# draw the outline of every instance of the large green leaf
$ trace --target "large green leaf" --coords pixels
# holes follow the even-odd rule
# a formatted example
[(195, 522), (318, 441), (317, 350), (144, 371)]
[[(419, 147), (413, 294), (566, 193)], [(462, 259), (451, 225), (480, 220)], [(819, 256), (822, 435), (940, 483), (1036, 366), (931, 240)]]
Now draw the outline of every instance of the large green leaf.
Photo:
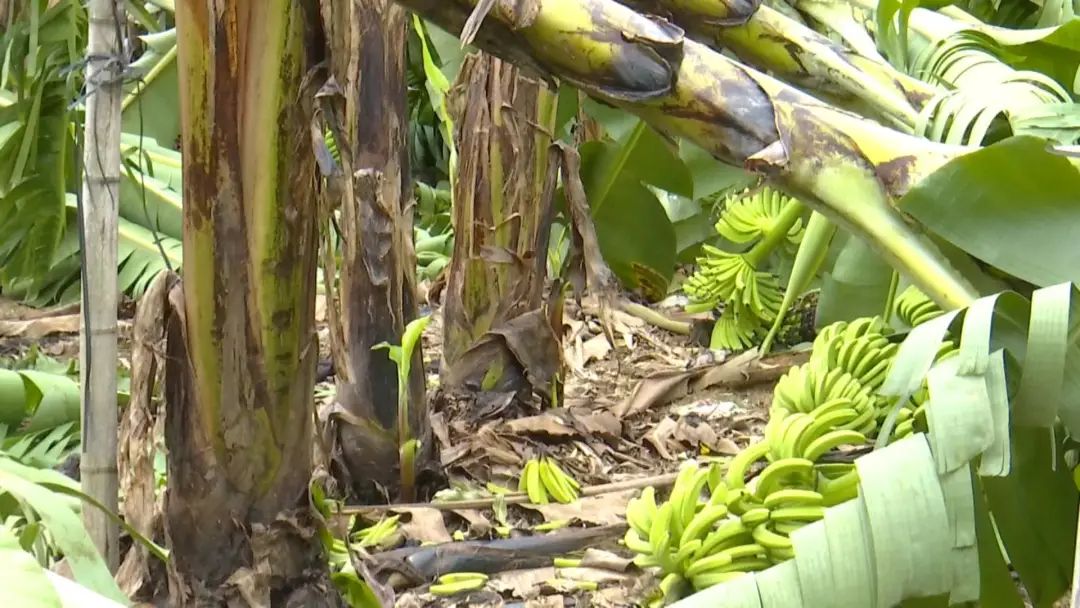
[(30, 18), (16, 21), (0, 40), (4, 60), (0, 75), (0, 88), (8, 90), (15, 101), (1, 109), (4, 135), (0, 139), (0, 278), (6, 290), (22, 278), (43, 272), (49, 268), (65, 227), (63, 205), (72, 142), (68, 132), (70, 115), (69, 104), (77, 90), (74, 75), (65, 72), (66, 67), (78, 59), (85, 39), (85, 14), (79, 2), (64, 0), (47, 4), (35, 0), (28, 8)]
[(20, 546), (18, 537), (6, 526), (0, 525), (0, 589), (2, 589), (7, 602), (24, 608), (61, 608), (61, 601), (40, 564)]
[[(70, 161), (73, 154), (72, 123), (75, 114), (68, 109), (78, 94), (76, 71), (66, 71), (82, 52), (86, 24), (85, 13), (77, 0), (62, 0), (39, 15), (35, 10), (2, 37), (3, 66), (0, 70), (0, 87), (7, 87), (0, 108), (0, 232), (0, 279), (5, 294), (38, 305), (73, 302), (79, 295), (79, 248), (71, 193), (80, 186)], [(146, 81), (125, 100), (125, 124), (137, 132), (124, 137), (124, 152), (130, 167), (121, 183), (119, 265), (121, 289), (137, 297), (157, 272), (168, 265), (179, 267), (180, 209), (180, 154), (159, 144), (156, 137), (170, 147), (179, 132), (175, 64), (175, 30), (142, 37), (149, 50), (133, 66)], [(141, 108), (147, 116), (140, 128), (134, 107)], [(145, 228), (165, 234), (148, 236)], [(37, 10), (45, 6), (35, 1)]]
[(1049, 607), (1070, 587), (1076, 523), (1077, 490), (1069, 470), (1061, 458), (1063, 450), (1058, 448), (1056, 461), (1049, 429), (1017, 429), (1013, 430), (1013, 469), (1008, 477), (983, 478), (983, 486), (991, 512), (1012, 565), (1016, 569), (1036, 608)]
[(1080, 282), (1080, 249), (1074, 246), (1080, 230), (1080, 207), (1077, 203), (1077, 194), (1080, 190), (1080, 171), (1065, 158), (1049, 153), (1044, 142), (1030, 136), (1017, 136), (955, 159), (913, 188), (900, 202), (900, 206), (930, 230), (977, 258), (1023, 280), (1042, 286), (1063, 282)]
[(60, 495), (40, 485), (45, 482), (58, 485), (74, 485), (73, 481), (54, 471), (36, 469), (22, 465), (8, 458), (0, 456), (0, 490), (15, 496), (35, 512), (46, 526), (54, 543), (63, 553), (77, 581), (87, 587), (111, 599), (127, 604), (127, 600), (113, 579), (102, 557), (97, 552), (78, 515)]
[(984, 608), (1024, 608), (1025, 604), (1013, 581), (1005, 559), (1001, 552), (1001, 547), (995, 527), (989, 516), (989, 511), (981, 487), (974, 488), (975, 508), (979, 554), (980, 582), (982, 588), (980, 594)]
[(20, 277), (42, 272), (51, 264), (54, 253), (62, 237), (64, 226), (65, 170), (69, 149), (67, 100), (64, 83), (50, 82), (43, 79), (38, 90), (37, 102), (33, 107), (38, 113), (24, 118), (24, 126), (17, 136), (22, 142), (14, 167), (14, 183), (0, 183), (0, 241), (5, 245), (0, 253), (3, 280), (6, 284)]
[(591, 141), (581, 146), (581, 176), (592, 212), (602, 253), (606, 261), (625, 286), (632, 289), (640, 288), (650, 298), (660, 298), (666, 295), (676, 259), (676, 236), (667, 212), (649, 186), (684, 196), (693, 195), (693, 180), (688, 169), (678, 157), (675, 149), (641, 121), (635, 120), (628, 130), (620, 121), (604, 125), (609, 134), (620, 134), (614, 141)]
[(891, 267), (870, 247), (861, 239), (851, 236), (842, 247), (832, 269), (823, 275), (821, 292), (818, 302), (816, 325), (822, 327), (837, 321), (847, 321), (858, 317), (882, 314), (886, 308), (892, 274)]
[(424, 22), (425, 31), (441, 71), (449, 82), (453, 82), (456, 78), (467, 53), (474, 50), (471, 46), (463, 48), (457, 36), (448, 33), (437, 25), (429, 22)]
[(134, 133), (122, 133), (121, 137), (122, 153), (126, 162), (137, 172), (151, 177), (164, 184), (173, 191), (178, 193), (182, 193), (182, 160), (179, 152), (170, 148), (162, 146), (158, 141), (149, 137), (142, 137)]
[(119, 208), (120, 215), (127, 220), (143, 227), (178, 240), (182, 235), (182, 202), (181, 193), (171, 189), (167, 183), (152, 177), (137, 172), (130, 169), (121, 176)]
[(1013, 52), (1003, 57), (1010, 64), (1020, 69), (1030, 70), (1045, 74), (1053, 78), (1063, 85), (1075, 91), (1077, 70), (1080, 65), (1080, 19), (1074, 17), (1059, 25), (1029, 29), (1004, 28), (980, 24), (965, 24), (992, 38), (1000, 44), (1008, 47)]
[(18, 371), (23, 379), (27, 400), (29, 419), (22, 424), (21, 431), (30, 433), (53, 428), (68, 423), (79, 421), (80, 411), (80, 398), (77, 383), (70, 377), (33, 370)]
[(707, 198), (729, 193), (746, 188), (757, 180), (757, 176), (743, 169), (723, 163), (717, 160), (709, 153), (700, 147), (682, 139), (679, 144), (679, 155), (691, 175), (693, 186), (693, 198), (698, 199)]
[(21, 370), (17, 371), (0, 369), (0, 424), (28, 433), (51, 428), (79, 420), (80, 397), (77, 383), (68, 376), (32, 370)]
[(644, 183), (687, 197), (694, 196), (694, 184), (692, 175), (679, 157), (677, 149), (642, 121), (637, 120), (633, 127), (613, 142), (587, 142), (581, 151), (584, 164), (586, 156), (585, 147), (590, 148), (589, 156), (591, 165), (587, 171), (583, 168), (583, 181), (590, 199), (590, 204), (595, 208), (601, 208), (610, 202), (619, 203), (611, 195), (616, 181), (625, 175), (629, 175)]
[(609, 151), (611, 144), (590, 142), (582, 147), (582, 174), (589, 202), (592, 208), (600, 248), (606, 262), (624, 285), (631, 289), (641, 288), (649, 297), (660, 298), (666, 295), (668, 283), (674, 271), (676, 242), (675, 232), (664, 208), (654, 193), (632, 175), (624, 174), (603, 185), (612, 204), (597, 206), (592, 188), (598, 188), (595, 178), (592, 183), (584, 179), (599, 172), (597, 157)]
[(176, 55), (176, 28), (163, 32), (139, 36), (148, 46), (148, 51), (132, 64), (140, 79), (127, 87), (128, 94), (123, 101), (121, 129), (125, 132), (143, 135), (171, 145), (178, 141), (180, 130), (179, 94)]
[[(157, 232), (140, 225), (150, 223), (143, 214), (143, 222), (137, 223), (122, 217), (118, 218), (118, 282), (120, 290), (133, 297), (139, 297), (158, 273), (169, 268), (177, 271), (182, 265), (182, 244), (178, 237), (173, 237), (163, 232)], [(26, 278), (9, 286), (5, 291), (9, 297), (18, 297), (33, 305), (65, 304), (77, 301), (80, 294), (80, 276), (81, 260), (77, 233), (74, 196), (68, 194), (68, 225), (65, 236), (56, 253), (56, 260), (47, 272)], [(141, 203), (136, 202), (132, 204), (141, 208)]]

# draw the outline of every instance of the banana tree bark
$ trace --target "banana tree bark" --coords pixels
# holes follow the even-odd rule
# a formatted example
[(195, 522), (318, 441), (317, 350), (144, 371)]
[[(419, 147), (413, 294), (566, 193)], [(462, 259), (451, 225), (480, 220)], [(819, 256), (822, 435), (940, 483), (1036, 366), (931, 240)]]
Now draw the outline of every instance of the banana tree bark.
[(169, 485), (166, 498), (166, 533), (171, 551), (170, 584), (172, 601), (178, 606), (339, 606), (308, 506), (308, 485), (312, 470), (312, 390), (317, 351), (314, 329), (316, 238), (316, 198), (308, 115), (314, 91), (303, 92), (301, 83), (314, 61), (308, 54), (318, 15), (293, 0), (187, 0), (176, 4), (184, 164), (184, 283), (170, 294), (173, 313), (167, 327), (166, 422)]
[[(363, 499), (377, 499), (377, 486), (411, 492), (411, 488), (399, 488), (398, 401), (397, 367), (384, 350), (371, 349), (382, 341), (400, 345), (405, 325), (417, 316), (415, 289), (415, 254), (412, 248), (413, 223), (407, 141), (408, 128), (405, 49), (409, 22), (406, 10), (389, 0), (356, 0), (322, 3), (323, 26), (330, 49), (330, 71), (338, 88), (336, 94), (323, 97), (322, 114), (335, 136), (341, 160), (341, 175), (330, 189), (333, 207), (340, 207), (341, 251), (340, 279), (331, 331), (339, 411), (326, 419), (337, 477), (344, 480), (354, 496)], [(430, 448), (424, 395), (425, 376), (419, 347), (413, 353), (409, 385), (409, 432)], [(330, 277), (335, 269), (323, 266)]]
[(560, 365), (559, 341), (542, 306), (548, 238), (552, 215), (554, 179), (548, 179), (548, 159), (554, 126), (557, 95), (542, 81), (521, 75), (518, 68), (487, 53), (468, 55), (450, 97), (457, 131), (455, 138), (460, 161), (454, 185), (454, 249), (445, 292), (442, 380), (447, 388), (515, 392), (531, 388), (550, 400)]
[[(911, 186), (969, 148), (939, 144), (897, 132), (868, 119), (833, 107), (687, 38), (681, 29), (665, 21), (646, 17), (612, 0), (500, 0), (494, 3), (474, 38), (477, 46), (548, 78), (561, 78), (597, 99), (632, 112), (663, 132), (693, 140), (724, 162), (739, 164), (767, 175), (833, 221), (866, 239), (891, 263), (940, 304), (952, 309), (970, 302), (977, 292), (895, 204)], [(478, 4), (477, 0), (398, 0), (448, 31), (458, 32)]]

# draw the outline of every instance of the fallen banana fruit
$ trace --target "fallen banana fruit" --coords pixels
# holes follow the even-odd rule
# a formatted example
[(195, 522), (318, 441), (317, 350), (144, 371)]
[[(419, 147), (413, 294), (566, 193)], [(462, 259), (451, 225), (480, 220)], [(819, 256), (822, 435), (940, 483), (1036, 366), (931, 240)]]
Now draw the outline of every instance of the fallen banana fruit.
[(429, 588), (430, 593), (437, 596), (448, 596), (457, 594), (482, 588), (486, 584), (489, 579), (488, 575), (482, 573), (472, 572), (461, 572), (457, 573), (450, 573), (440, 576), (437, 583), (432, 584)]
[(526, 462), (519, 480), (518, 490), (528, 494), (530, 502), (534, 504), (546, 504), (552, 499), (558, 502), (566, 504), (572, 503), (578, 499), (580, 490), (580, 484), (564, 471), (553, 459), (547, 457), (533, 458)]

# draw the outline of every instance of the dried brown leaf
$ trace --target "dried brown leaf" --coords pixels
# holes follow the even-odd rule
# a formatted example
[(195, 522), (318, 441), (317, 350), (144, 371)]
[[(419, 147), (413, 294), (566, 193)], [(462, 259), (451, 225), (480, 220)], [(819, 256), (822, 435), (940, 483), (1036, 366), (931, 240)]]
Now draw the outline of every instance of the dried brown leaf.
[(584, 553), (581, 559), (581, 567), (600, 568), (617, 572), (623, 572), (627, 571), (634, 560), (621, 556), (611, 552), (593, 548), (588, 548)]
[(598, 315), (605, 334), (614, 343), (612, 313), (616, 308), (614, 304), (618, 293), (617, 279), (603, 258), (580, 175), (580, 156), (576, 149), (561, 142), (551, 144), (560, 151), (562, 160), (561, 169), (564, 185), (565, 198), (571, 221), (571, 252), (567, 263), (583, 274), (590, 293), (597, 301)]
[(668, 442), (671, 440), (677, 425), (676, 421), (669, 417), (665, 417), (641, 438), (650, 443), (661, 457), (666, 460), (674, 460), (673, 456), (668, 449)]
[(674, 370), (659, 372), (641, 380), (635, 387), (631, 395), (616, 407), (614, 413), (620, 417), (626, 417), (666, 403), (687, 395), (690, 380), (701, 374), (700, 370)]
[(671, 413), (680, 417), (691, 416), (696, 416), (712, 421), (729, 419), (735, 415), (738, 405), (731, 401), (718, 401), (707, 400), (684, 404), (671, 409)]
[(592, 361), (597, 360), (602, 360), (610, 353), (613, 348), (607, 337), (601, 334), (593, 337), (582, 343), (582, 358), (581, 362), (582, 366), (586, 365)]
[(612, 583), (621, 583), (633, 579), (632, 575), (622, 572), (616, 572), (611, 570), (591, 567), (575, 567), (571, 568), (563, 568), (558, 571), (559, 577), (564, 579), (578, 581), (594, 582), (599, 584)]
[(493, 527), (490, 521), (481, 510), (473, 509), (461, 509), (451, 511), (461, 517), (469, 524), (470, 532), (478, 536), (486, 535)]
[(394, 512), (407, 515), (400, 522), (400, 530), (406, 537), (423, 543), (428, 542), (438, 543), (449, 542), (453, 540), (446, 527), (442, 511), (428, 508), (411, 508), (409, 509), (395, 509)]
[(502, 356), (518, 369), (506, 369), (501, 375), (497, 384), (489, 389), (496, 392), (512, 392), (521, 389), (522, 375), (535, 393), (550, 401), (552, 384), (562, 360), (559, 340), (552, 328), (545, 310), (538, 309), (520, 315), (494, 328), (467, 350), (445, 373), (445, 382), (451, 386), (480, 386), (494, 358)]
[(503, 430), (515, 434), (535, 434), (553, 437), (567, 437), (577, 435), (577, 431), (572, 424), (564, 420), (558, 415), (550, 411), (539, 415), (526, 417), (506, 422), (502, 426)]
[(627, 491), (607, 493), (595, 496), (583, 497), (570, 504), (553, 503), (545, 505), (522, 504), (525, 508), (539, 512), (546, 521), (568, 520), (597, 525), (611, 525), (625, 523), (624, 514), (627, 503), (639, 490), (627, 490)]
[(429, 414), (429, 421), (432, 432), (438, 441), (441, 449), (449, 449), (452, 445), (448, 427), (445, 416), (442, 412), (434, 412)]
[(631, 394), (614, 409), (615, 414), (622, 417), (638, 413), (647, 409), (660, 406), (693, 392), (716, 387), (738, 388), (775, 381), (791, 366), (805, 361), (809, 355), (805, 353), (787, 354), (765, 360), (753, 349), (724, 362), (687, 370), (669, 370), (658, 372), (639, 381)]
[(541, 584), (545, 581), (555, 576), (555, 567), (544, 567), (531, 569), (511, 570), (493, 575), (488, 582), (488, 586), (501, 593), (508, 593), (515, 597), (525, 599), (536, 596), (539, 592)]
[(734, 456), (740, 452), (740, 448), (731, 438), (722, 437), (717, 439), (716, 445), (711, 448), (717, 454)]
[(596, 435), (610, 437), (620, 436), (622, 432), (622, 424), (618, 418), (608, 410), (589, 410), (585, 408), (571, 408), (570, 413), (573, 417), (577, 426), (587, 435)]
[(710, 425), (700, 420), (694, 421), (684, 417), (678, 420), (672, 434), (672, 438), (690, 448), (695, 450), (701, 446), (705, 446), (711, 451), (716, 451), (719, 439), (715, 429)]
[[(147, 538), (155, 538), (161, 525), (163, 503), (156, 495), (156, 482), (154, 468), (155, 449), (159, 444), (163, 421), (158, 414), (156, 394), (164, 369), (164, 344), (168, 294), (178, 277), (170, 273), (160, 273), (152, 282), (138, 303), (135, 316), (130, 387), (130, 402), (123, 411), (119, 428), (117, 463), (120, 477), (121, 494), (124, 498), (121, 511), (126, 521)], [(129, 598), (149, 589), (152, 584), (148, 550), (140, 543), (134, 543), (128, 551), (117, 574), (117, 582)]]
[(551, 595), (546, 595), (530, 599), (524, 602), (524, 608), (564, 608), (566, 605), (566, 600), (562, 594), (553, 594)]
[(472, 451), (472, 446), (468, 443), (458, 443), (458, 444), (443, 448), (440, 452), (440, 462), (444, 467), (456, 463)]
[(80, 314), (24, 320), (0, 321), (0, 337), (19, 337), (34, 340), (51, 335), (65, 333), (75, 333), (79, 332)]

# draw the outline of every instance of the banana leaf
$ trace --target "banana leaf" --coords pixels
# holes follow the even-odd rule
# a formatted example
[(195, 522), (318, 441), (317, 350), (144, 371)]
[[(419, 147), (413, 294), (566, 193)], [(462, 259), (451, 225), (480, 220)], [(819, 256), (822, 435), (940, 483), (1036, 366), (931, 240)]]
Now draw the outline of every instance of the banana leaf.
[(24, 510), (32, 511), (35, 516), (39, 517), (50, 533), (51, 542), (64, 554), (77, 582), (111, 599), (127, 604), (127, 600), (113, 579), (102, 557), (98, 554), (83, 525), (79, 515), (72, 507), (72, 500), (47, 488), (43, 484), (67, 486), (77, 491), (77, 483), (55, 471), (31, 468), (0, 454), (0, 492), (15, 496)]
[(62, 608), (62, 603), (46, 574), (44, 568), (28, 553), (24, 551), (14, 531), (4, 525), (0, 525), (0, 588), (4, 589), (5, 598), (27, 608)]

